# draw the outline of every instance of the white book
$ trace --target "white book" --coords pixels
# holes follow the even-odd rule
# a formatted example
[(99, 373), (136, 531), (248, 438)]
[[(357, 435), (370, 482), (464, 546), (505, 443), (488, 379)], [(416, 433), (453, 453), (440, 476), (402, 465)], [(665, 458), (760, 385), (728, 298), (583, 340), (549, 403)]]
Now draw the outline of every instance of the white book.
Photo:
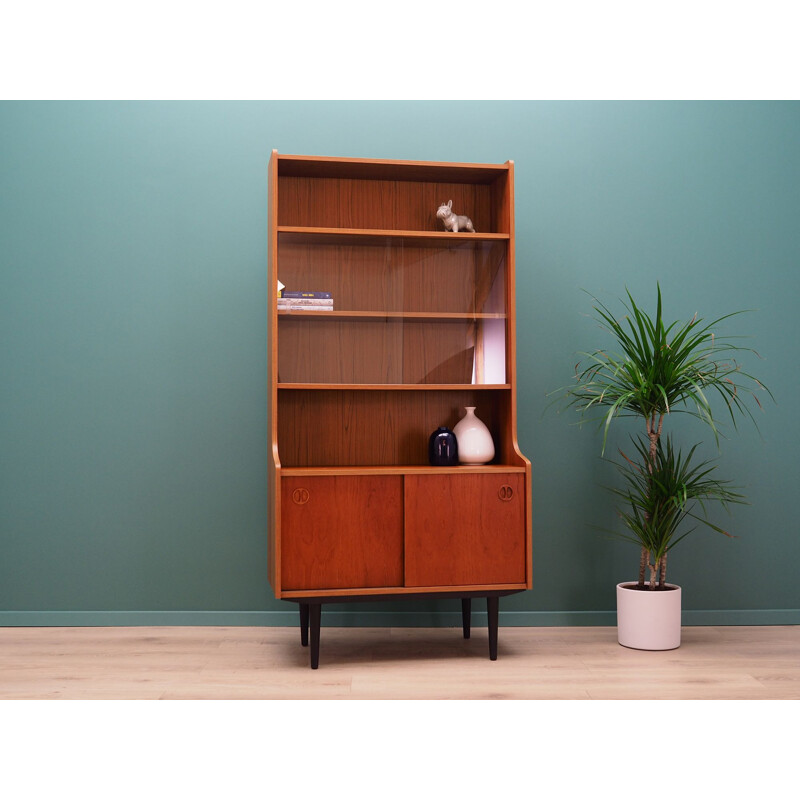
[(287, 306), (300, 304), (306, 306), (333, 306), (333, 298), (327, 298), (327, 299), (312, 297), (278, 297), (278, 304)]
[(303, 310), (318, 311), (322, 312), (327, 311), (333, 311), (333, 305), (316, 305), (300, 304), (284, 305), (278, 304), (278, 310), (285, 311), (299, 311)]

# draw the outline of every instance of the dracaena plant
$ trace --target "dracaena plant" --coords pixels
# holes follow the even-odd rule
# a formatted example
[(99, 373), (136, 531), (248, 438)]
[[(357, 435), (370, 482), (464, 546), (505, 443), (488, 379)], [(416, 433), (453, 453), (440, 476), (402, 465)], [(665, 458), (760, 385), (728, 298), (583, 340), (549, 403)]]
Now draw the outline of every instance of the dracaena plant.
[(582, 423), (597, 413), (602, 431), (601, 455), (605, 453), (611, 421), (619, 417), (637, 417), (643, 425), (644, 433), (634, 440), (634, 448), (629, 455), (620, 449), (621, 461), (615, 463), (622, 476), (622, 487), (611, 490), (624, 503), (619, 513), (627, 531), (622, 536), (641, 546), (639, 585), (644, 587), (646, 571), (650, 570), (650, 589), (665, 585), (667, 554), (689, 531), (679, 532), (688, 517), (722, 533), (727, 533), (706, 518), (707, 502), (734, 503), (745, 500), (729, 483), (716, 477), (713, 462), (696, 460), (696, 445), (684, 456), (664, 432), (665, 421), (677, 413), (688, 413), (707, 425), (719, 445), (718, 409), (736, 426), (738, 417), (745, 416), (755, 421), (749, 403), (751, 399), (761, 408), (756, 392), (763, 391), (772, 396), (763, 384), (742, 369), (736, 357), (756, 352), (735, 342), (733, 337), (716, 334), (720, 323), (743, 312), (734, 312), (708, 322), (696, 315), (689, 321), (664, 324), (661, 291), (658, 285), (655, 316), (646, 313), (626, 290), (625, 314), (620, 320), (601, 302), (594, 297), (594, 311), (600, 326), (612, 335), (617, 352), (598, 350), (581, 354), (573, 383), (566, 388), (567, 405), (579, 410)]
[(618, 513), (626, 529), (620, 536), (640, 546), (642, 554), (640, 565), (639, 585), (644, 585), (644, 569), (650, 567), (649, 589), (665, 584), (667, 556), (671, 549), (695, 529), (685, 530), (684, 522), (689, 518), (727, 536), (731, 535), (706, 517), (706, 503), (716, 501), (723, 505), (746, 502), (728, 481), (717, 478), (715, 472), (717, 465), (710, 460), (699, 461), (695, 456), (697, 445), (693, 446), (686, 455), (674, 448), (670, 437), (665, 435), (658, 440), (655, 461), (651, 461), (649, 442), (641, 436), (633, 440), (636, 461), (620, 450), (623, 461), (614, 463), (622, 477), (622, 488), (610, 487), (610, 491), (624, 502)]

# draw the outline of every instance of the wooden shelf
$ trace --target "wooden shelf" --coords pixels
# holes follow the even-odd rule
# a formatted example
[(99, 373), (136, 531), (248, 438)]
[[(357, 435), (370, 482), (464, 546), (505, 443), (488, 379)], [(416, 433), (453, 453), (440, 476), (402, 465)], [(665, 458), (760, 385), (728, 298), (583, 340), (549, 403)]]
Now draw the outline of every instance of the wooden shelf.
[(276, 388), (283, 390), (331, 390), (350, 391), (354, 390), (363, 391), (454, 391), (477, 390), (499, 391), (511, 389), (510, 384), (349, 384), (327, 383), (279, 383)]
[(313, 318), (317, 320), (355, 321), (364, 320), (376, 320), (399, 321), (405, 320), (446, 322), (473, 321), (485, 319), (506, 319), (507, 315), (503, 313), (482, 313), (428, 312), (415, 312), (405, 311), (401, 312), (387, 311), (340, 311), (288, 310), (278, 309), (278, 318)]
[(509, 173), (512, 162), (501, 164), (484, 164), (353, 158), (341, 158), (286, 154), (281, 154), (279, 160), (279, 177), (308, 177), (334, 179), (343, 178), (365, 180), (387, 179), (391, 180), (481, 183), (489, 184)]
[(454, 467), (441, 467), (410, 465), (386, 466), (356, 466), (344, 467), (340, 466), (320, 467), (286, 467), (281, 469), (281, 474), (286, 477), (337, 476), (372, 475), (438, 474), (451, 475), (469, 473), (485, 474), (498, 473), (525, 473), (525, 466), (517, 466), (489, 464), (472, 466), (468, 465), (461, 465)]
[[(346, 589), (321, 589), (312, 591), (314, 598), (331, 598), (330, 602), (337, 602), (336, 598), (342, 597), (342, 601), (351, 601), (357, 598), (371, 599), (372, 595), (384, 600), (392, 597), (407, 595), (413, 597), (424, 596), (429, 599), (431, 595), (440, 594), (450, 597), (454, 596), (462, 598), (471, 594), (483, 597), (491, 593), (510, 594), (522, 591), (529, 588), (526, 583), (495, 583), (483, 586), (479, 584), (436, 586), (422, 586), (414, 587), (392, 586)], [(309, 599), (310, 591), (293, 591), (289, 590), (282, 593), (282, 599), (289, 600)]]
[(508, 233), (456, 233), (444, 231), (423, 231), (380, 229), (359, 229), (349, 228), (284, 226), (277, 227), (280, 244), (328, 244), (351, 245), (374, 245), (388, 240), (401, 242), (406, 241), (412, 244), (441, 246), (445, 244), (480, 244), (507, 241), (511, 238)]

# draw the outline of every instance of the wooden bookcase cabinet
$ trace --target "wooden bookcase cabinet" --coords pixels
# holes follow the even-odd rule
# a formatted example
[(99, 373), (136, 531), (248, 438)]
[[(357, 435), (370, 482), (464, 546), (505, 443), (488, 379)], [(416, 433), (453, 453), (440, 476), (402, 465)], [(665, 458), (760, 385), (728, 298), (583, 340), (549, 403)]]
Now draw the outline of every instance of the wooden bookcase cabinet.
[[(513, 161), (500, 165), (451, 164), (280, 155), (273, 150), (269, 168), (269, 475), (269, 579), (276, 597), (300, 604), (301, 642), (306, 646), (311, 632), (311, 667), (318, 666), (321, 605), (330, 602), (428, 596), (461, 598), (464, 637), (469, 637), (471, 598), (487, 598), (490, 658), (497, 658), (498, 597), (531, 588), (531, 470), (516, 441)], [(493, 434), (496, 458), (486, 466), (430, 467), (427, 456), (428, 436), (441, 424), (452, 428), (471, 405)], [(331, 292), (334, 311), (278, 311), (277, 279), (289, 289)], [(434, 214), (441, 203), (452, 199), (455, 211), (470, 215), (477, 233), (446, 233)]]

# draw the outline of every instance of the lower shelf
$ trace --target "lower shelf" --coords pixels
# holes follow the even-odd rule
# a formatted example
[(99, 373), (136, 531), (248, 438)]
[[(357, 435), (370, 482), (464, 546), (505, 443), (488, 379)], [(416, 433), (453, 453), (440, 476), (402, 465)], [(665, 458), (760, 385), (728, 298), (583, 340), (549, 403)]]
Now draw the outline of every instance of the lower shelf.
[(527, 469), (523, 466), (516, 466), (497, 464), (475, 466), (463, 465), (451, 467), (440, 467), (413, 465), (383, 466), (353, 466), (343, 467), (339, 466), (295, 467), (289, 467), (281, 468), (280, 474), (284, 477), (372, 475), (440, 474), (497, 473), (524, 473)]
[(290, 591), (282, 591), (279, 599), (294, 602), (321, 602), (329, 603), (348, 602), (374, 602), (409, 599), (424, 599), (495, 595), (500, 596), (524, 591), (529, 588), (525, 583), (513, 584), (472, 585), (437, 587), (384, 587), (357, 589), (337, 589)]

